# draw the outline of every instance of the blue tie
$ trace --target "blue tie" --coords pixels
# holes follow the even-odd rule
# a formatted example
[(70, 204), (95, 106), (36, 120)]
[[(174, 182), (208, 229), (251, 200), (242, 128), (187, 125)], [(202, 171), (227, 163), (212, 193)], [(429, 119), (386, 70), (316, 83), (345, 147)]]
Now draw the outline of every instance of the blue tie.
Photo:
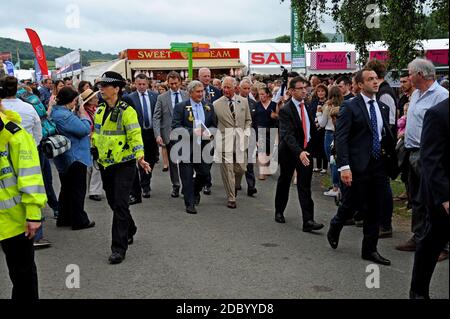
[(372, 131), (372, 155), (375, 159), (379, 159), (381, 151), (381, 145), (379, 140), (378, 129), (377, 118), (374, 104), (374, 100), (369, 100), (370, 110), (371, 123)]
[(150, 128), (150, 123), (148, 111), (148, 107), (147, 102), (145, 97), (145, 93), (142, 93), (143, 103), (142, 102), (143, 108), (144, 126), (145, 130), (146, 129)]

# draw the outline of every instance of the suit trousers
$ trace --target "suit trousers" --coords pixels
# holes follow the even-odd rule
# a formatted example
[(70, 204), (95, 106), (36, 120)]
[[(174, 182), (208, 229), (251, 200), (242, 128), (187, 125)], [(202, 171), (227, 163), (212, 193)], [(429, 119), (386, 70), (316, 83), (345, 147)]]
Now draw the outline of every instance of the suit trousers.
[(227, 157), (224, 152), (222, 155), (222, 162), (220, 165), (221, 175), (227, 195), (228, 201), (236, 202), (236, 186), (241, 184), (242, 178), (245, 173), (245, 171), (240, 163), (236, 163), (236, 156), (237, 155), (233, 154), (233, 161), (231, 162), (227, 160), (226, 161)]
[[(149, 163), (152, 171), (159, 158), (159, 148), (156, 142), (154, 134), (153, 129), (142, 129), (142, 136), (144, 147), (144, 159)], [(152, 172), (147, 174), (139, 165), (138, 169), (138, 173), (133, 183), (131, 195), (137, 198), (141, 198), (141, 189), (145, 192), (151, 192), (151, 184)]]
[(24, 233), (20, 234), (20, 235), (1, 241), (1, 245), (5, 255), (11, 281), (13, 285), (12, 294), (12, 299), (16, 301), (34, 301), (38, 299), (38, 283), (37, 270), (34, 258), (34, 250), (33, 241), (27, 238)]
[(122, 255), (125, 255), (128, 247), (128, 238), (134, 235), (137, 229), (129, 209), (129, 197), (133, 179), (129, 177), (136, 175), (136, 161), (130, 161), (124, 163), (112, 165), (106, 168), (100, 167), (103, 185), (108, 203), (113, 212), (112, 235), (112, 243), (111, 248), (112, 252), (117, 252)]
[(255, 189), (256, 187), (256, 181), (254, 171), (254, 165), (253, 163), (249, 163), (248, 162), (247, 167), (245, 174), (246, 179), (248, 188), (248, 190)]
[[(195, 196), (199, 195), (202, 189), (206, 184), (208, 169), (208, 164), (202, 163), (187, 163), (181, 162), (179, 163), (181, 182), (182, 180), (184, 199), (186, 207), (195, 205)], [(194, 170), (195, 172), (195, 179), (194, 176)]]
[(427, 213), (426, 224), (423, 236), (418, 240), (415, 255), (411, 286), (412, 291), (423, 296), (429, 296), (429, 289), (430, 283), (437, 261), (442, 249), (449, 240), (450, 238), (448, 231), (450, 227), (450, 220), (449, 216), (441, 205), (440, 207), (427, 207)]
[(313, 164), (312, 157), (309, 157), (310, 161), (310, 165), (306, 167), (301, 163), (299, 159), (286, 156), (279, 155), (280, 173), (277, 184), (275, 202), (275, 209), (277, 214), (284, 214), (289, 198), (289, 192), (294, 171), (297, 171), (297, 187), (298, 197), (302, 211), (303, 223), (314, 220), (314, 203), (312, 199), (311, 185), (313, 170)]
[(341, 203), (336, 215), (332, 218), (331, 224), (341, 229), (346, 221), (351, 218), (354, 211), (364, 212), (364, 220), (363, 231), (364, 235), (362, 249), (362, 254), (369, 254), (377, 251), (377, 247), (380, 222), (382, 214), (382, 210), (385, 209), (385, 201), (389, 182), (386, 173), (383, 159), (375, 159), (371, 158), (366, 172), (359, 174), (353, 173), (353, 179), (351, 187), (347, 187), (347, 193), (344, 197), (345, 207)]
[(84, 209), (87, 186), (86, 176), (87, 174), (87, 167), (80, 162), (73, 162), (65, 173), (59, 173), (61, 185), (59, 197), (59, 212), (57, 222), (57, 226), (72, 226), (72, 228), (81, 228), (85, 226), (90, 222), (87, 214)]
[(412, 226), (411, 224), (414, 239), (416, 243), (423, 234), (425, 229), (426, 219), (426, 207), (423, 201), (420, 197), (420, 172), (413, 168), (412, 165), (409, 165), (409, 176), (408, 176), (410, 196), (412, 209)]
[(173, 161), (171, 155), (170, 157), (170, 153), (174, 144), (170, 141), (166, 146), (167, 151), (169, 158), (169, 167), (170, 177), (172, 185), (173, 190), (179, 190), (180, 186), (180, 178), (179, 167), (178, 163)]

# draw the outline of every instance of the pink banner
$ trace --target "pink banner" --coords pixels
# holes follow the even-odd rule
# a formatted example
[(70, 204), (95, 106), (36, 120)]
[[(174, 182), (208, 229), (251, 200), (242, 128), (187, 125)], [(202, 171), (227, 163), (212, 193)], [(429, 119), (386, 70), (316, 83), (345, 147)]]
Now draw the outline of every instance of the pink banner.
[(355, 52), (311, 52), (311, 64), (310, 68), (317, 70), (340, 70), (355, 69)]
[(449, 55), (449, 50), (447, 49), (441, 49), (439, 50), (427, 50), (426, 54), (426, 58), (434, 63), (435, 66), (446, 66), (448, 65)]
[(389, 59), (388, 52), (389, 51), (371, 51), (369, 55), (369, 59), (372, 60), (372, 59), (376, 59), (380, 61), (387, 61)]

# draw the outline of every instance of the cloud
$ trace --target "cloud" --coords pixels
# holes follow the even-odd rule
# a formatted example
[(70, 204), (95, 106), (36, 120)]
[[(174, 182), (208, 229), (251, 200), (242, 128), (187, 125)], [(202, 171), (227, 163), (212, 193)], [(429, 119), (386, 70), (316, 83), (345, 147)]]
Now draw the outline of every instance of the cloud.
[[(89, 49), (112, 53), (128, 48), (167, 48), (171, 42), (196, 41), (208, 42), (264, 39), (290, 33), (290, 10), (288, 2), (281, 3), (277, 0), (148, 0), (126, 0), (121, 2), (101, 0), (97, 1), (87, 0), (57, 1), (51, 0), (38, 0), (23, 5), (23, 1), (11, 1), (7, 9), (0, 12), (1, 21), (0, 36), (27, 41), (24, 27), (30, 27), (36, 30), (44, 44), (74, 48)], [(71, 28), (76, 23), (79, 19), (79, 28)]]

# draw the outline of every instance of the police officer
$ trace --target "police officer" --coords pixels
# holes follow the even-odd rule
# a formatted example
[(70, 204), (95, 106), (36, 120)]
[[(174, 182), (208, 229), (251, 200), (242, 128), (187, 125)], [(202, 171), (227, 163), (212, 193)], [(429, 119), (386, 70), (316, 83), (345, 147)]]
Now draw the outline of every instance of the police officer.
[(38, 284), (37, 271), (34, 259), (33, 237), (41, 224), (41, 211), (47, 200), (40, 165), (38, 152), (33, 137), (16, 123), (21, 123), (21, 118), (16, 112), (4, 110), (0, 103), (0, 242), (5, 255), (11, 281), (13, 285), (12, 294), (12, 300), (30, 301), (38, 299)]
[(110, 264), (117, 264), (122, 262), (125, 258), (128, 245), (133, 243), (133, 238), (137, 230), (129, 209), (129, 197), (136, 171), (136, 160), (141, 168), (147, 173), (151, 172), (150, 165), (144, 159), (144, 148), (136, 111), (127, 103), (122, 100), (121, 95), (122, 90), (126, 83), (119, 73), (108, 71), (103, 74), (99, 82), (101, 94), (104, 101), (99, 104), (94, 120), (93, 148), (94, 156), (99, 164), (102, 180), (108, 203), (113, 211), (112, 238), (112, 243), (111, 247), (112, 253), (109, 259)]

